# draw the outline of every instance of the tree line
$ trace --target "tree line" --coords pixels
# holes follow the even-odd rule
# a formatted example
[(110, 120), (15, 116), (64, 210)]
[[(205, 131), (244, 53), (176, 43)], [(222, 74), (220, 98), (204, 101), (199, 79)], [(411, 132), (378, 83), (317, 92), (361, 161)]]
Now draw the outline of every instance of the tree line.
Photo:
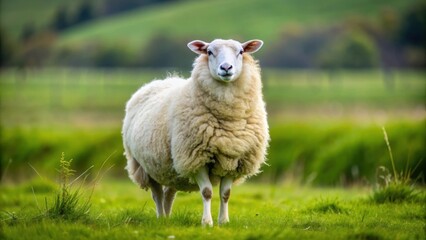
[[(306, 28), (295, 25), (288, 27), (281, 32), (278, 39), (265, 45), (265, 50), (257, 54), (263, 66), (281, 68), (310, 68), (329, 69), (350, 68), (354, 69), (373, 68), (426, 68), (426, 3), (421, 3), (410, 8), (407, 12), (400, 14), (390, 9), (383, 10), (376, 22), (360, 17), (351, 17), (340, 23), (324, 27)], [(142, 7), (173, 0), (124, 0), (120, 1), (104, 0), (104, 7), (95, 6), (92, 2), (83, 2), (73, 11), (62, 6), (58, 8), (49, 26), (49, 31), (42, 31), (38, 32), (29, 28), (24, 28), (19, 49), (1, 32), (0, 36), (1, 56), (1, 66), (38, 67), (43, 66), (100, 67), (146, 67), (153, 68), (166, 67), (189, 68), (194, 56), (186, 47), (185, 43), (191, 39), (177, 38), (161, 31), (152, 37), (146, 46), (134, 51), (123, 46), (104, 44), (97, 42), (89, 42), (76, 46), (67, 46), (54, 50), (53, 46), (57, 34), (70, 27), (90, 21), (94, 19), (111, 15), (137, 7)]]

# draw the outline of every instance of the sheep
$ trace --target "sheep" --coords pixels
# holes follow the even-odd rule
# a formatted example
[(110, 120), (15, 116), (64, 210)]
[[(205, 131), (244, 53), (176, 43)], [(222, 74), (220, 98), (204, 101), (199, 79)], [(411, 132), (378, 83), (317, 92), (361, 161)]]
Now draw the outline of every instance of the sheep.
[(260, 40), (253, 40), (243, 43), (233, 40), (216, 39), (210, 43), (197, 40), (191, 42), (186, 46), (199, 55), (194, 62), (190, 78), (186, 80), (173, 75), (164, 80), (155, 80), (143, 86), (134, 93), (126, 105), (126, 111), (122, 131), (123, 143), (127, 160), (127, 169), (130, 179), (144, 189), (151, 190), (152, 197), (156, 205), (157, 217), (170, 216), (174, 199), (177, 191), (200, 191), (203, 202), (203, 214), (201, 222), (203, 226), (213, 226), (211, 211), (212, 187), (220, 183), (220, 199), (219, 224), (229, 223), (228, 204), (232, 184), (242, 182), (247, 178), (257, 174), (261, 166), (266, 161), (266, 153), (270, 138), (268, 129), (267, 116), (262, 94), (262, 87), (259, 64), (249, 55), (259, 50), (264, 43)]

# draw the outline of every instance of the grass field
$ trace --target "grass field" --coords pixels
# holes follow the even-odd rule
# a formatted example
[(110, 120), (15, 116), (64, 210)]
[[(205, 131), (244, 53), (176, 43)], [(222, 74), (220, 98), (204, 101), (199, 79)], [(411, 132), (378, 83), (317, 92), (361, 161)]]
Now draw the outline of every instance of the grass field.
[[(424, 177), (426, 135), (424, 106), (426, 85), (424, 72), (400, 71), (386, 77), (379, 71), (353, 72), (345, 71), (332, 73), (309, 71), (283, 71), (264, 69), (264, 93), (269, 115), (271, 142), (268, 158), (269, 166), (264, 166), (262, 174), (243, 185), (234, 187), (230, 202), (230, 224), (205, 229), (200, 226), (202, 202), (198, 193), (178, 193), (173, 216), (169, 219), (156, 219), (154, 205), (149, 193), (139, 189), (126, 177), (120, 131), (125, 102), (136, 89), (149, 80), (167, 76), (166, 71), (90, 70), (50, 69), (27, 71), (9, 69), (0, 73), (0, 108), (1, 132), (0, 239), (73, 239), (77, 238), (114, 239), (314, 239), (425, 239), (425, 189), (420, 186), (408, 189), (414, 192), (415, 197), (401, 202), (379, 204), (371, 199), (379, 176), (377, 171), (380, 165), (390, 169), (389, 153), (380, 127), (386, 126), (397, 170), (405, 170), (406, 165), (412, 170), (419, 164), (412, 177)], [(112, 167), (94, 189), (91, 185), (82, 185), (80, 201), (85, 202), (93, 189), (89, 212), (81, 215), (51, 216), (47, 211), (53, 204), (58, 187), (48, 179), (57, 179), (58, 161), (63, 151), (79, 175), (92, 166), (88, 181), (94, 178), (103, 162)], [(217, 194), (213, 196), (213, 217), (217, 219), (218, 199)]]
[[(377, 204), (368, 199), (372, 190), (361, 188), (344, 189), (336, 188), (313, 188), (282, 185), (246, 184), (234, 187), (230, 201), (230, 223), (223, 226), (216, 225), (212, 228), (201, 228), (200, 223), (202, 212), (202, 202), (198, 193), (178, 193), (175, 203), (172, 217), (168, 219), (155, 219), (155, 207), (149, 193), (139, 189), (128, 180), (110, 180), (101, 181), (95, 188), (91, 200), (91, 208), (89, 213), (79, 217), (70, 219), (66, 217), (52, 218), (45, 215), (45, 200), (50, 208), (54, 197), (55, 186), (45, 181), (38, 180), (18, 186), (0, 186), (0, 203), (1, 209), (0, 236), (4, 239), (72, 239), (88, 238), (93, 239), (133, 239), (137, 238), (148, 239), (425, 239), (425, 193), (416, 201), (399, 204), (390, 203), (384, 204)], [(213, 219), (217, 219), (218, 199), (214, 194), (212, 203)], [(92, 187), (84, 187), (84, 193), (89, 194)], [(88, 195), (83, 195), (80, 200), (86, 202)]]
[[(295, 178), (297, 182), (311, 182), (322, 185), (349, 184), (359, 181), (374, 182), (376, 170), (381, 165), (389, 167), (388, 155), (381, 129), (382, 125), (388, 130), (397, 166), (401, 168), (408, 164), (413, 169), (420, 162), (415, 172), (416, 178), (426, 166), (426, 162), (422, 160), (425, 155), (426, 136), (424, 107), (425, 93), (424, 72), (395, 72), (392, 80), (384, 81), (381, 73), (377, 71), (357, 72), (336, 72), (330, 81), (329, 74), (322, 72), (265, 70), (265, 85), (264, 92), (267, 105), (272, 139), (268, 157), (269, 166), (263, 166), (264, 173), (259, 177), (269, 182), (281, 181), (283, 177)], [(83, 170), (93, 164), (101, 164), (106, 158), (117, 166), (111, 171), (114, 175), (123, 176), (124, 159), (120, 133), (125, 103), (136, 89), (149, 80), (167, 76), (166, 71), (133, 71), (123, 70), (107, 71), (56, 69), (37, 71), (4, 71), (1, 75), (0, 88), (1, 100), (0, 104), (2, 132), (1, 143), (3, 147), (1, 163), (16, 175), (16, 179), (34, 174), (28, 164), (32, 165), (47, 175), (54, 173), (55, 161), (63, 151), (72, 158), (78, 170)]]
[[(90, 124), (96, 122), (97, 126), (104, 121), (111, 121), (114, 125), (121, 121), (125, 103), (136, 89), (153, 79), (161, 79), (167, 76), (167, 70), (93, 70), (47, 69), (46, 70), (22, 71), (10, 70), (1, 72), (1, 110), (8, 113), (0, 119), (5, 126), (24, 125), (37, 126), (59, 124), (69, 125), (75, 123), (81, 125)], [(286, 116), (305, 113), (315, 115), (320, 114), (327, 115), (331, 118), (348, 117), (355, 114), (357, 110), (364, 111), (364, 117), (371, 120), (381, 114), (385, 118), (392, 118), (407, 117), (421, 120), (424, 115), (423, 106), (426, 99), (424, 90), (426, 86), (424, 72), (406, 71), (393, 72), (391, 78), (386, 78), (381, 71), (340, 71), (333, 73), (332, 78), (329, 73), (320, 71), (284, 71), (263, 69), (264, 93), (270, 115), (270, 121), (282, 121), (277, 116), (284, 112)], [(184, 77), (189, 77), (189, 72), (181, 72)], [(98, 114), (100, 118), (94, 119), (89, 118)], [(371, 113), (371, 119), (367, 118)]]

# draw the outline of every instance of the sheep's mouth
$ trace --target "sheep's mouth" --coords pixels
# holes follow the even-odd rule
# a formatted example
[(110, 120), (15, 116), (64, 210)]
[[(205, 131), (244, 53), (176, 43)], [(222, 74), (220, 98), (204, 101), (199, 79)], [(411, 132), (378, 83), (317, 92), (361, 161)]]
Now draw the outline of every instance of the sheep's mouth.
[(227, 73), (223, 74), (219, 74), (219, 77), (222, 79), (220, 80), (226, 81), (230, 81), (232, 78), (233, 74)]

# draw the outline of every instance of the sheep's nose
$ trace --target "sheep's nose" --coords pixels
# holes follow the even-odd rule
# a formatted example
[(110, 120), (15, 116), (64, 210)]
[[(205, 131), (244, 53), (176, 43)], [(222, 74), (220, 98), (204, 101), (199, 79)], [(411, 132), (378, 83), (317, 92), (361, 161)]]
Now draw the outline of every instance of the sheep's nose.
[(232, 69), (232, 65), (228, 63), (224, 63), (220, 65), (220, 69), (221, 69), (227, 72), (231, 69)]

